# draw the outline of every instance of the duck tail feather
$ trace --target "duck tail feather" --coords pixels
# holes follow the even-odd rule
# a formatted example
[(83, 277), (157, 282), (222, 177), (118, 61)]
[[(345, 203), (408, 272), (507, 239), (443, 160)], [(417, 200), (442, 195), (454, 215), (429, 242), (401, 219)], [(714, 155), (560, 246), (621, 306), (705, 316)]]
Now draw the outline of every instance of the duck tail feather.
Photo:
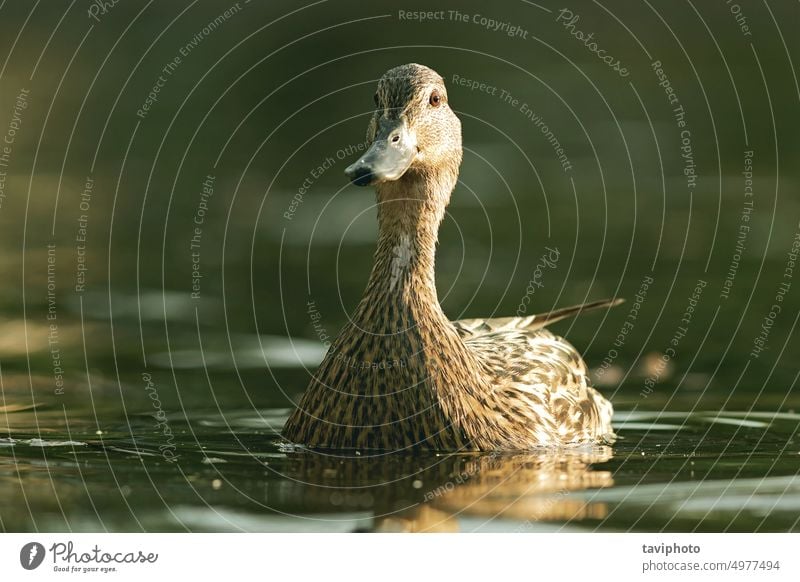
[(614, 307), (624, 302), (625, 298), (614, 298), (595, 301), (559, 309), (543, 314), (537, 314), (533, 319), (528, 328), (533, 329), (544, 327), (558, 321), (585, 313), (591, 311)]

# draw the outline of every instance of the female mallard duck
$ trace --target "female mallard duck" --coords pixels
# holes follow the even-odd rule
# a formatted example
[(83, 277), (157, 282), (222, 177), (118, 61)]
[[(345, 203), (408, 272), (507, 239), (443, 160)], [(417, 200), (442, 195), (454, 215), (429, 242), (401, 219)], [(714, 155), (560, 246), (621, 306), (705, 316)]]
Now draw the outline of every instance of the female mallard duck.
[(438, 450), (513, 450), (603, 441), (613, 437), (611, 404), (589, 385), (586, 367), (575, 347), (544, 328), (547, 324), (590, 308), (612, 306), (616, 301), (604, 301), (530, 317), (449, 321), (440, 307), (435, 286), (434, 259), (439, 227), (456, 182), (462, 157), (461, 123), (449, 106), (443, 79), (432, 69), (411, 63), (390, 70), (380, 79), (375, 96), (376, 110), (368, 126), (367, 140), (371, 145), (364, 155), (345, 170), (350, 180), (358, 186), (374, 185), (377, 190), (379, 234), (375, 261), (365, 293), (353, 316), (332, 345), (296, 409), (287, 422), (283, 434), (289, 441), (314, 448), (387, 450), (416, 447)]

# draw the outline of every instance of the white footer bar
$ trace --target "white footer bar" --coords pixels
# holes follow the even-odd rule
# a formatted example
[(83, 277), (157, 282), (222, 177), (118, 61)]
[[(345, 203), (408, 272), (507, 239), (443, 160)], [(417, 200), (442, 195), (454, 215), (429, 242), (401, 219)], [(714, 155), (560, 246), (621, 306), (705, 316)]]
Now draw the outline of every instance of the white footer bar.
[(297, 534), (0, 534), (0, 571), (4, 580), (137, 580), (148, 578), (159, 580), (191, 576), (191, 582), (210, 580), (303, 580), (332, 582), (369, 580), (394, 581), (479, 580), (483, 582), (497, 582), (514, 579), (539, 580), (546, 576), (558, 580), (657, 580), (800, 580), (800, 534), (612, 534), (608, 533), (508, 534)]

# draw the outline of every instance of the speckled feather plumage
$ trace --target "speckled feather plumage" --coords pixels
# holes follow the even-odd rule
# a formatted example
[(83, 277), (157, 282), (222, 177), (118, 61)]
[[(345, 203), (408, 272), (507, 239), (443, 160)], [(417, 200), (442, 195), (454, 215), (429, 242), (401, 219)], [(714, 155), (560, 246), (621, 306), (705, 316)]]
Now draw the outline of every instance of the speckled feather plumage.
[[(446, 90), (439, 74), (419, 65), (405, 65), (389, 71), (378, 84), (376, 111), (368, 130), (368, 140), (374, 139), (377, 122), (384, 116), (403, 115), (415, 129), (419, 151), (416, 160), (399, 180), (377, 185), (379, 236), (373, 269), (363, 297), (347, 325), (333, 343), (283, 431), (289, 441), (312, 447), (339, 449), (523, 450), (538, 447), (604, 441), (612, 438), (611, 404), (589, 385), (585, 363), (572, 345), (543, 328), (551, 322), (580, 312), (580, 307), (539, 316), (449, 322), (439, 305), (434, 278), (434, 259), (438, 228), (457, 179), (461, 156), (460, 122), (446, 104)], [(444, 105), (433, 110), (427, 107), (430, 91), (440, 91)], [(605, 307), (614, 302), (600, 302), (584, 308)]]

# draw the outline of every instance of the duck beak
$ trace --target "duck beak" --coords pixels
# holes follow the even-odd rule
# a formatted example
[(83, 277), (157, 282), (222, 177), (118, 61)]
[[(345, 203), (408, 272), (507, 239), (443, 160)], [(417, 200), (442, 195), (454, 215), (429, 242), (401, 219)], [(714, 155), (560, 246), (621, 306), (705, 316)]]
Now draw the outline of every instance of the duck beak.
[(345, 169), (345, 173), (354, 185), (367, 186), (381, 182), (398, 180), (407, 170), (416, 156), (418, 149), (415, 135), (409, 129), (405, 118), (392, 120), (384, 119), (379, 122), (379, 127), (372, 144), (362, 157)]

